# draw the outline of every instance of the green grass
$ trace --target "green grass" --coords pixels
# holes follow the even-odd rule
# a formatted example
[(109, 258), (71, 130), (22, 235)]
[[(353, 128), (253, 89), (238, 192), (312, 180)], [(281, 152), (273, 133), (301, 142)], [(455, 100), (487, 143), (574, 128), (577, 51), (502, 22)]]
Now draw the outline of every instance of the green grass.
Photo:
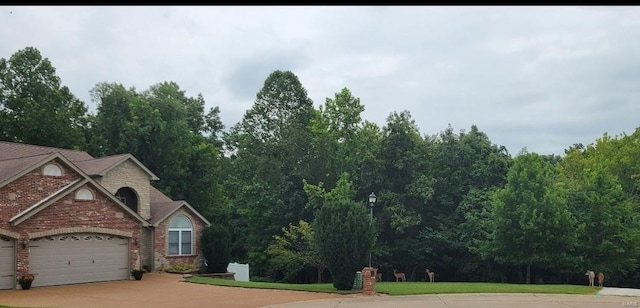
[[(456, 293), (530, 293), (553, 294), (596, 294), (601, 288), (578, 285), (569, 285), (547, 284), (549, 285), (525, 284), (489, 283), (477, 282), (437, 282), (433, 283), (421, 282), (380, 282), (376, 284), (376, 292), (391, 295), (449, 294)], [(291, 290), (345, 294), (361, 293), (361, 290), (341, 291), (335, 289), (331, 283), (313, 284), (290, 284), (284, 283), (250, 282), (236, 281), (217, 278), (191, 276), (185, 280), (189, 282), (234, 287)]]
[(313, 284), (294, 284), (280, 283), (258, 282), (253, 282), (235, 281), (226, 279), (206, 277), (201, 277), (193, 276), (185, 279), (186, 281), (196, 283), (216, 285), (221, 286), (240, 287), (249, 288), (270, 289), (291, 290), (328, 293), (349, 294), (361, 293), (361, 290), (353, 291), (354, 290), (344, 291), (336, 290), (331, 283)]
[(496, 283), (472, 282), (438, 282), (434, 283), (418, 282), (382, 282), (376, 284), (376, 292), (392, 295), (408, 295), (431, 294), (473, 293), (533, 293), (556, 294), (595, 294), (601, 289), (578, 285), (566, 285), (550, 284), (546, 285), (540, 284), (518, 284)]

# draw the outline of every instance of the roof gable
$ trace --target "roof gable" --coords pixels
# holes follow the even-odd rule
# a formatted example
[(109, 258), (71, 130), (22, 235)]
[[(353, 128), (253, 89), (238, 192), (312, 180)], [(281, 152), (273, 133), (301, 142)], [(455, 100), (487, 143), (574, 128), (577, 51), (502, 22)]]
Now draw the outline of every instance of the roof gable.
[(77, 162), (76, 165), (88, 174), (91, 175), (105, 176), (109, 171), (123, 163), (128, 160), (131, 160), (132, 162), (146, 173), (148, 174), (151, 180), (159, 180), (159, 178), (131, 154), (121, 154), (117, 155), (94, 159), (87, 161)]
[(126, 212), (132, 216), (146, 227), (149, 224), (139, 215), (124, 204), (113, 195), (100, 185), (98, 184), (92, 179), (85, 175), (85, 177), (73, 182), (54, 193), (11, 218), (9, 222), (17, 225), (27, 220), (48, 207), (76, 190), (84, 185), (88, 185), (105, 196), (118, 205)]
[(50, 161), (56, 154), (42, 154), (42, 155), (20, 158), (16, 158), (0, 161), (0, 187), (2, 187), (34, 169), (39, 166), (44, 162)]
[(46, 154), (29, 157), (19, 158), (2, 161), (0, 161), (0, 188), (14, 181), (24, 175), (52, 161), (56, 160), (83, 177), (88, 176), (77, 167), (64, 156), (60, 153), (49, 153), (51, 154)]
[(185, 201), (174, 201), (152, 185), (150, 191), (150, 201), (151, 219), (149, 220), (150, 224), (157, 227), (159, 224), (181, 208), (185, 208), (191, 212), (204, 222), (208, 227), (211, 223)]
[[(46, 198), (40, 201), (13, 217), (10, 221), (16, 225), (34, 215), (38, 212), (47, 207), (82, 185), (89, 184), (94, 188), (115, 202), (127, 212), (146, 225), (148, 224), (144, 219), (124, 204), (102, 186), (96, 182), (84, 172), (60, 153), (52, 153), (52, 154), (36, 156), (32, 158), (27, 158), (3, 161), (0, 164), (9, 164), (14, 161), (23, 163), (18, 164), (11, 175), (4, 182), (0, 182), (0, 188), (25, 174), (45, 164), (55, 160), (79, 174), (81, 178), (64, 187)], [(11, 170), (7, 165), (5, 170)]]
[(17, 214), (8, 221), (16, 225), (17, 225), (36, 214), (50, 205), (54, 203), (59, 200), (72, 191), (87, 183), (87, 179), (79, 179), (71, 183), (54, 193), (50, 195), (46, 198), (41, 200), (25, 210)]
[(151, 219), (149, 220), (150, 224), (157, 227), (159, 224), (181, 208), (185, 208), (191, 212), (204, 222), (209, 227), (210, 222), (185, 201), (175, 201), (151, 185), (150, 194), (150, 201)]
[(209, 221), (205, 218), (185, 201), (173, 201), (171, 202), (151, 204), (151, 214), (152, 216), (149, 223), (155, 227), (158, 227), (160, 223), (164, 221), (174, 213), (182, 208), (186, 209), (199, 218), (207, 226), (211, 225)]

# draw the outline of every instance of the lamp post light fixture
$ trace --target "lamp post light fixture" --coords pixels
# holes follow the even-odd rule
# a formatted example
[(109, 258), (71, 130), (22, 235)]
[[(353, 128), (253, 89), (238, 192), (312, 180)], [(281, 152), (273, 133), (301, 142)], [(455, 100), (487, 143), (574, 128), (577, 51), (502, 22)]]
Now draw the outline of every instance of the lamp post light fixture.
[[(372, 224), (373, 218), (373, 209), (375, 205), (377, 198), (374, 192), (370, 192), (372, 193), (368, 196), (368, 202), (370, 210), (370, 225)], [(370, 250), (369, 257), (369, 267), (371, 267), (371, 252)]]

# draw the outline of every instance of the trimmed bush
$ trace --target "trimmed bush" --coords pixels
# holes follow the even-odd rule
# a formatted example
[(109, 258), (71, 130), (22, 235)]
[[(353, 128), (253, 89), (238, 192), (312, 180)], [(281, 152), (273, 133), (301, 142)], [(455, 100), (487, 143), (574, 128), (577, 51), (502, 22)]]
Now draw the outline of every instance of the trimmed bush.
[[(367, 264), (367, 257), (375, 242), (375, 233), (370, 223), (370, 218), (364, 204), (353, 201), (347, 193), (341, 193), (349, 190), (345, 180), (340, 180), (336, 191), (329, 195), (322, 206), (317, 212), (313, 225), (314, 237), (320, 257), (331, 273), (334, 287), (339, 290), (352, 290), (355, 274)], [(345, 187), (340, 187), (341, 183)]]

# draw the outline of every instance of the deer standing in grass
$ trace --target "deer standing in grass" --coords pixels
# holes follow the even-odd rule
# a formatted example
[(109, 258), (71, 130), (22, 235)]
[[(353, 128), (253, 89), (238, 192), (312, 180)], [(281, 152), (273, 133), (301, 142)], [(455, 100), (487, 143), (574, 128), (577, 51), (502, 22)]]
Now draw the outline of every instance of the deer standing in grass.
[(406, 281), (406, 277), (405, 273), (399, 272), (398, 273), (395, 269), (393, 272), (395, 277), (396, 277), (396, 282), (399, 281), (407, 282)]
[(589, 286), (594, 287), (594, 285), (595, 273), (593, 271), (587, 270), (585, 273), (589, 280)]
[(380, 273), (378, 268), (374, 268), (375, 278), (376, 276), (376, 282), (381, 282), (382, 280), (382, 273), (381, 271)]
[(600, 272), (599, 272), (597, 276), (598, 278), (598, 282), (600, 287), (603, 287), (604, 275), (604, 273)]
[(426, 269), (426, 273), (428, 277), (430, 282), (434, 282), (434, 278), (435, 274), (434, 272), (429, 270), (430, 269)]

